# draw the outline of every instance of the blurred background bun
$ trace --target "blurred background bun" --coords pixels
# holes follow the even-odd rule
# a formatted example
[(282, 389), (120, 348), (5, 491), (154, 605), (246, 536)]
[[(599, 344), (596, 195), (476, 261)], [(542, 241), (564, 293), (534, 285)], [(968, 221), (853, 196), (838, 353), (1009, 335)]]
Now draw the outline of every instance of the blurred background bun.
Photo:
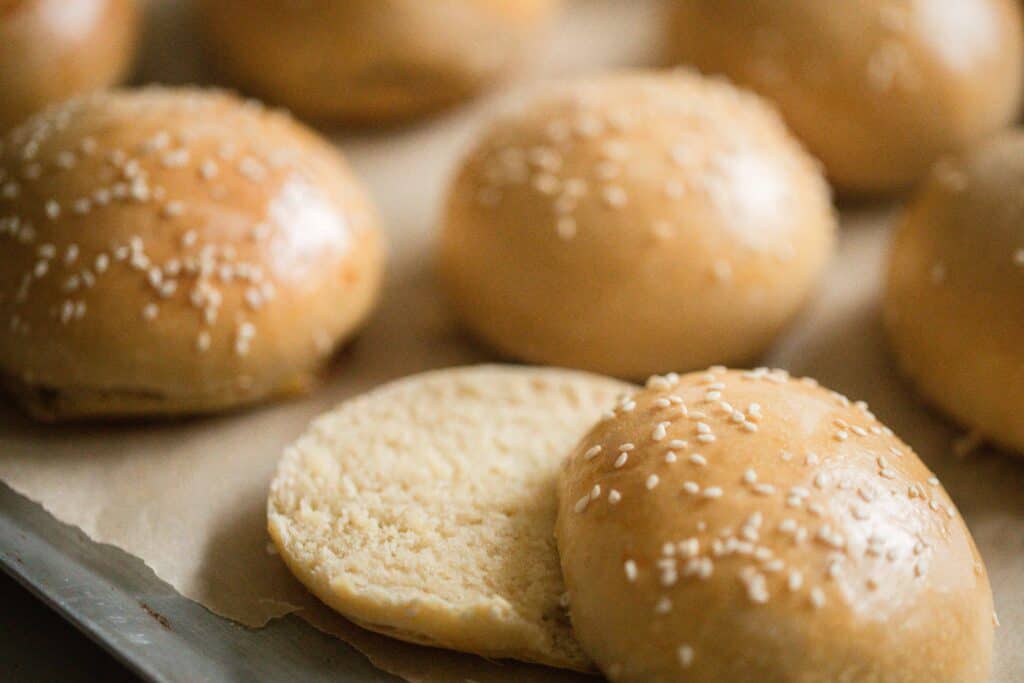
[(215, 65), (240, 86), (291, 109), (303, 117), (328, 122), (373, 124), (401, 119), (427, 113), (462, 100), (512, 71), (527, 55), (527, 50), (561, 3), (554, 0), (197, 0), (201, 24), (207, 35), (208, 51)]
[(1024, 402), (1024, 240), (1024, 132), (1013, 130), (991, 139), (957, 158), (940, 161), (912, 201), (896, 232), (889, 264), (885, 309), (888, 332), (901, 366), (928, 400), (980, 435), (1019, 453), (1024, 453), (1024, 424), (1019, 411)]
[(306, 390), (339, 343), (351, 335), (372, 308), (381, 274), (382, 246), (375, 212), (364, 191), (334, 147), (286, 116), (214, 91), (152, 88), (138, 91), (108, 91), (78, 98), (44, 112), (8, 134), (0, 148), (0, 376), (19, 401), (39, 418), (55, 418), (188, 413), (215, 410)]
[(675, 73), (622, 73), (554, 85), (531, 98), (518, 112), (497, 119), (480, 137), (449, 190), (441, 240), (440, 271), (449, 299), (469, 330), (501, 353), (530, 362), (573, 367), (634, 379), (675, 367), (691, 369), (714, 363), (743, 363), (761, 354), (807, 299), (831, 254), (835, 224), (828, 188), (818, 168), (765, 102), (728, 84), (683, 71)]
[(132, 64), (139, 32), (139, 11), (135, 0), (1, 0), (0, 5), (0, 132), (12, 127), (46, 106), (83, 92), (112, 85), (124, 77)]
[(1018, 113), (1022, 78), (1022, 16), (1017, 0), (672, 0), (674, 8), (669, 40), (675, 57), (706, 72), (723, 74), (775, 101), (793, 130), (825, 165), (830, 180), (844, 193), (871, 193), (895, 190), (915, 183), (941, 154), (959, 150), (1012, 121)]

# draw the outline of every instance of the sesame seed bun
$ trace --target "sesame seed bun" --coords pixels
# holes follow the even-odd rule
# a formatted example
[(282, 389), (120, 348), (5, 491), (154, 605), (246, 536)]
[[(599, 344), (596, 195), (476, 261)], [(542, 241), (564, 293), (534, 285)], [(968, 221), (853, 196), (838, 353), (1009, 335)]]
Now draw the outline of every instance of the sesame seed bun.
[(627, 385), (616, 381), (577, 372), (517, 367), (483, 366), (442, 370), (406, 378), (349, 401), (314, 421), (304, 436), (286, 450), (270, 489), (268, 516), (270, 534), (293, 574), (325, 603), (361, 625), (403, 640), (471, 652), (489, 657), (522, 659), (562, 667), (587, 670), (590, 665), (573, 637), (561, 601), (564, 591), (553, 534), (557, 506), (556, 483), (563, 456)]
[(782, 371), (728, 371), (715, 367), (707, 373), (651, 378), (647, 389), (623, 401), (578, 444), (561, 476), (557, 538), (575, 633), (587, 653), (613, 681), (909, 682), (928, 681), (986, 682), (991, 668), (993, 629), (992, 596), (986, 570), (963, 521), (947, 494), (910, 448), (879, 423), (864, 404), (855, 404), (809, 380), (792, 380)]
[(554, 15), (560, 0), (313, 0), (203, 0), (198, 4), (212, 60), (228, 77), (257, 94), (311, 119), (349, 123), (379, 123), (421, 115), (457, 102), (504, 76), (520, 63), (539, 32)]
[(337, 150), (286, 116), (225, 94), (194, 89), (153, 89), (90, 94), (48, 110), (3, 137), (0, 150), (0, 375), (21, 403), (40, 418), (189, 413), (220, 409), (306, 390), (339, 342), (350, 336), (372, 308), (381, 274), (382, 243), (373, 206)]
[(115, 84), (124, 76), (132, 63), (139, 32), (139, 11), (135, 0), (9, 0), (0, 5), (0, 133), (20, 123), (33, 113), (77, 94)]
[(792, 129), (824, 164), (831, 180), (844, 193), (876, 193), (902, 188), (921, 178), (934, 160), (945, 153), (958, 150), (1010, 123), (1019, 111), (1024, 59), (1021, 10), (1016, 0), (790, 0), (783, 2), (739, 0), (673, 0), (676, 9), (670, 25), (670, 44), (678, 60), (710, 73), (721, 73), (775, 101)]
[(479, 140), (450, 188), (441, 241), (440, 274), (453, 305), (468, 329), (504, 354), (534, 362), (579, 368), (636, 379), (677, 367), (694, 369), (716, 362), (744, 362), (761, 353), (804, 304), (831, 254), (836, 225), (827, 186), (815, 164), (763, 101), (723, 83), (690, 73), (632, 72), (561, 84), (536, 94), (521, 110), (496, 120)]
[(1024, 404), (1024, 310), (1024, 209), (1019, 192), (1024, 182), (1024, 132), (1012, 130), (995, 137), (957, 158), (940, 160), (909, 206), (895, 235), (889, 262), (885, 310), (886, 327), (900, 365), (926, 398), (966, 427), (1018, 453), (1024, 453), (1024, 426), (1019, 407)]

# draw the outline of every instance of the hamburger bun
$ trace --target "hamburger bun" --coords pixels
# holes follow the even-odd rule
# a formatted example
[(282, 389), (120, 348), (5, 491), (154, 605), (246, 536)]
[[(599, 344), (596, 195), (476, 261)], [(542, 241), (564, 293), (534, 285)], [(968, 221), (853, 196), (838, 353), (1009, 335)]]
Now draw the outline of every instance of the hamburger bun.
[(671, 369), (750, 361), (763, 352), (808, 299), (831, 254), (836, 223), (827, 186), (817, 167), (764, 102), (725, 83), (687, 73), (630, 72), (556, 85), (531, 98), (520, 110), (498, 119), (484, 132), (457, 174), (448, 196), (440, 247), (440, 275), (455, 311), (472, 333), (505, 355), (531, 362), (578, 368), (636, 379)]
[(338, 345), (355, 331), (371, 310), (377, 294), (382, 266), (382, 240), (368, 196), (334, 147), (288, 117), (219, 92), (154, 88), (136, 91), (110, 91), (84, 96), (50, 109), (9, 133), (0, 144), (0, 376), (18, 401), (39, 418), (62, 418), (195, 413), (221, 409), (307, 390)]
[(986, 571), (969, 531), (946, 492), (910, 448), (883, 426), (862, 403), (855, 403), (808, 380), (792, 380), (782, 370), (728, 371), (715, 367), (707, 373), (652, 378), (646, 390), (624, 400), (577, 445), (561, 476), (557, 537), (574, 630), (584, 649), (612, 681), (652, 683), (685, 680), (827, 683), (948, 681), (985, 683), (992, 668), (993, 599)]
[(708, 73), (722, 74), (776, 102), (792, 130), (824, 164), (831, 181), (844, 193), (879, 193), (903, 188), (919, 180), (940, 155), (961, 149), (1011, 122), (1019, 111), (1024, 59), (1021, 12), (1018, 0), (755, 0), (675, 0), (669, 40), (676, 59)]

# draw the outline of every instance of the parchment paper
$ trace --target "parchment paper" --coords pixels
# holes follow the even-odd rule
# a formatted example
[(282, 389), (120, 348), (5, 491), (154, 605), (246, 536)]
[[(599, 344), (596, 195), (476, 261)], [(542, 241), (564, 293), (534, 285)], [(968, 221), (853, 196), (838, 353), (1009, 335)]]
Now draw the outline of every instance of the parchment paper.
[[(213, 418), (123, 425), (56, 427), (34, 425), (5, 404), (0, 406), (0, 479), (66, 523), (76, 525), (94, 540), (115, 545), (140, 558), (183, 595), (230, 619), (254, 627), (292, 611), (362, 650), (378, 667), (412, 681), (581, 681), (593, 679), (541, 667), (501, 663), (404, 644), (361, 630), (322, 607), (296, 583), (269, 549), (265, 526), (265, 492), (282, 447), (301, 433), (308, 420), (342, 400), (388, 380), (427, 369), (490, 359), (461, 338), (433, 282), (431, 243), (439, 206), (451, 169), (489, 111), (510, 94), (504, 92), (414, 127), (335, 137), (358, 172), (368, 182), (382, 210), (393, 246), (382, 306), (365, 332), (342, 354), (322, 389), (306, 399)], [(819, 378), (824, 384), (871, 403), (876, 413), (914, 446), (942, 480), (964, 514), (987, 562), (1003, 627), (998, 631), (996, 681), (1012, 682), (1024, 678), (1024, 461), (985, 451), (960, 459), (951, 453), (956, 431), (922, 407), (892, 369), (881, 337), (878, 311), (879, 275), (892, 209), (860, 207), (846, 210), (839, 254), (818, 298), (765, 362)], [(646, 0), (580, 0), (572, 5), (533, 71), (534, 77), (556, 77), (620, 66), (651, 64), (657, 58), (658, 3)], [(152, 26), (143, 63), (143, 81), (204, 82), (198, 48), (178, 2), (162, 2), (150, 8)]]

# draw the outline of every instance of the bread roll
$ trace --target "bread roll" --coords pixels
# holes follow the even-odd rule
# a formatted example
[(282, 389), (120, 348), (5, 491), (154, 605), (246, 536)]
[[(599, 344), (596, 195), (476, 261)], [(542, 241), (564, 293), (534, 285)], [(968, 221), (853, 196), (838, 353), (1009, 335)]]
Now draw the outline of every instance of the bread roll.
[(46, 111), (8, 134), (0, 144), (0, 377), (23, 405), (40, 418), (58, 418), (204, 412), (299, 392), (309, 387), (335, 348), (356, 329), (372, 308), (381, 274), (382, 246), (374, 208), (338, 152), (316, 135), (284, 116), (221, 93), (156, 88), (137, 91), (105, 92), (78, 98)]
[(351, 400), (316, 421), (284, 455), (271, 488), (268, 507), (270, 533), (288, 567), (320, 599), (360, 625), (407, 641), (468, 651), (491, 657), (508, 657), (585, 670), (590, 666), (572, 635), (561, 600), (564, 591), (552, 532), (557, 508), (556, 484), (561, 461), (578, 438), (627, 386), (609, 379), (567, 371), (487, 366), (443, 370), (407, 378)]
[(449, 193), (440, 253), (441, 277), (455, 309), (471, 331), (504, 354), (532, 362), (575, 367), (633, 379), (675, 367), (696, 368), (715, 362), (743, 362), (759, 355), (804, 303), (831, 254), (835, 224), (828, 188), (814, 163), (787, 132), (780, 120), (759, 98), (690, 73), (652, 74), (636, 71), (558, 85), (533, 98), (521, 111), (499, 119), (484, 133), (459, 172)]
[(557, 538), (575, 633), (588, 654), (614, 682), (755, 681), (762, 683), (882, 683), (936, 681), (985, 683), (991, 670), (993, 631), (992, 596), (986, 570), (966, 526), (947, 494), (910, 448), (883, 426), (864, 405), (778, 370), (731, 371), (715, 368), (706, 373), (652, 378), (647, 389), (623, 401), (577, 445), (561, 477)]
[(211, 57), (226, 75), (259, 95), (285, 105), (306, 118), (347, 123), (381, 123), (426, 113), (459, 101), (505, 75), (517, 66), (541, 29), (555, 13), (559, 0), (280, 0), (201, 0), (199, 6)]
[(112, 85), (121, 79), (131, 65), (138, 36), (139, 13), (136, 0), (11, 0), (0, 5), (0, 132), (10, 128), (47, 106), (83, 92)]
[(959, 150), (1012, 121), (1018, 112), (1023, 76), (1022, 19), (1018, 0), (676, 0), (670, 42), (678, 59), (710, 73), (721, 73), (775, 101), (793, 130), (825, 165), (830, 178), (842, 192), (875, 193), (902, 188), (923, 177), (931, 163), (944, 153)]
[(964, 426), (1018, 453), (1024, 453), (1024, 425), (1018, 407), (1024, 404), (1024, 319), (1019, 308), (1024, 298), (1024, 206), (1020, 194), (1024, 181), (1024, 132), (1017, 130), (992, 138), (958, 158), (940, 161), (907, 209), (895, 236), (889, 263), (885, 315), (889, 337), (900, 364), (925, 397)]

